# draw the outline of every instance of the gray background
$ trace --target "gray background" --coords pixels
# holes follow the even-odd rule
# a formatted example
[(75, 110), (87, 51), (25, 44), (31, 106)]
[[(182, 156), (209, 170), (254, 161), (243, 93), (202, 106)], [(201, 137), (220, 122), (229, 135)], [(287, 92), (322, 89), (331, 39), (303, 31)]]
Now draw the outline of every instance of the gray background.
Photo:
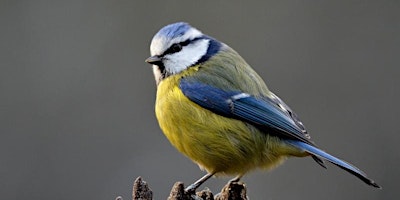
[[(204, 32), (228, 44), (240, 53), (266, 81), (270, 88), (282, 98), (298, 113), (316, 142), (327, 151), (357, 165), (385, 188), (380, 190), (369, 187), (354, 177), (331, 165), (325, 170), (309, 159), (292, 159), (270, 173), (257, 171), (245, 176), (249, 197), (256, 199), (397, 199), (399, 178), (399, 103), (400, 1), (267, 1), (260, 3), (240, 1), (162, 1), (154, 2), (125, 0), (88, 1), (0, 1), (0, 199), (114, 199), (118, 194), (129, 200), (133, 180), (139, 175), (149, 182), (156, 199), (165, 199), (175, 181), (183, 181), (188, 184), (203, 175), (196, 165), (176, 151), (161, 133), (154, 115), (155, 85), (151, 69), (143, 60), (149, 56), (149, 44), (152, 37), (163, 25), (178, 21), (187, 21)], [(228, 178), (210, 180), (204, 185), (216, 192), (224, 185)]]

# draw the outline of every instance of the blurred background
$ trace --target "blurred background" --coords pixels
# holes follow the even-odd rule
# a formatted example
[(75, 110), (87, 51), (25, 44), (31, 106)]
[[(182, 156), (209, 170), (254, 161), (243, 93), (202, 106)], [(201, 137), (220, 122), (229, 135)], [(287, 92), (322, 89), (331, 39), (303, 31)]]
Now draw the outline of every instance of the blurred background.
[[(297, 112), (318, 145), (332, 154), (351, 162), (363, 170), (385, 189), (379, 190), (369, 187), (346, 172), (332, 165), (326, 171), (310, 159), (290, 159), (282, 166), (270, 172), (255, 171), (244, 178), (250, 199), (397, 199), (399, 195), (398, 185), (400, 178), (399, 79), (400, 73), (400, 1), (265, 1), (261, 2), (229, 1), (134, 1), (130, 0), (62, 1), (13, 1), (1, 0), (0, 6), (0, 195), (2, 199), (14, 200), (31, 199), (97, 199), (112, 200), (119, 195), (130, 200), (132, 183), (139, 176), (149, 183), (156, 199), (166, 199), (173, 184), (178, 180), (190, 184), (205, 173), (171, 146), (160, 130), (154, 115), (154, 105), (156, 89), (151, 67), (143, 61), (149, 56), (149, 44), (154, 34), (164, 25), (179, 21), (186, 21), (206, 33), (228, 44), (240, 53), (266, 81), (270, 88)], [(209, 180), (204, 186), (217, 193), (231, 177)]]

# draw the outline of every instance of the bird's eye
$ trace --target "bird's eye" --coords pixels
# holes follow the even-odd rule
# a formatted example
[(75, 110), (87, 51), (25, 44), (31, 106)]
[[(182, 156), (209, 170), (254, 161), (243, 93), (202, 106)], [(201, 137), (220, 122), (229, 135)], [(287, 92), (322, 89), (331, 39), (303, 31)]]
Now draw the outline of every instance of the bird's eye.
[(192, 40), (186, 40), (186, 41), (174, 44), (166, 50), (163, 54), (164, 55), (171, 54), (181, 51), (183, 47), (189, 45), (191, 41)]
[(182, 49), (182, 45), (180, 44), (175, 44), (171, 46), (170, 49), (170, 53), (173, 53), (178, 52)]

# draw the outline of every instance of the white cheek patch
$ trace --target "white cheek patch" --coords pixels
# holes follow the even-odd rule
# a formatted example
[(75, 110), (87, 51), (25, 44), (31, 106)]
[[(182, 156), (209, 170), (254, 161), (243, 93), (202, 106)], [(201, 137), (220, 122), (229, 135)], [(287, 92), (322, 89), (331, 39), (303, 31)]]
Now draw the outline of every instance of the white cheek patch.
[(181, 51), (173, 54), (167, 55), (164, 58), (164, 65), (167, 71), (173, 74), (179, 73), (197, 62), (207, 53), (208, 48), (209, 44), (209, 40), (203, 39), (202, 39), (183, 47)]

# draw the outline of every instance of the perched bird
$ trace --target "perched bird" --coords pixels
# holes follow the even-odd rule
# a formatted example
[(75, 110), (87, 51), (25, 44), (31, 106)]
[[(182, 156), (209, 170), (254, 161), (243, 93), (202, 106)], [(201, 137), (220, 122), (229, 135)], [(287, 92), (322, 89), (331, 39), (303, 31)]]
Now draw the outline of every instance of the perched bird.
[(277, 96), (269, 90), (262, 79), (246, 62), (239, 54), (227, 45), (203, 33), (186, 23), (178, 22), (164, 27), (153, 37), (150, 48), (151, 56), (144, 61), (153, 65), (153, 71), (157, 85), (157, 92), (155, 109), (157, 119), (162, 130), (173, 146), (209, 173), (185, 189), (192, 192), (213, 175), (232, 175), (236, 176), (231, 182), (237, 182), (245, 174), (251, 170), (259, 168), (264, 169), (272, 169), (282, 163), (286, 158), (294, 156), (299, 157), (311, 156), (320, 166), (325, 167), (324, 160), (328, 161), (354, 175), (369, 185), (380, 188), (378, 184), (368, 178), (366, 174), (354, 166), (319, 149), (311, 140), (303, 124), (295, 113)]

